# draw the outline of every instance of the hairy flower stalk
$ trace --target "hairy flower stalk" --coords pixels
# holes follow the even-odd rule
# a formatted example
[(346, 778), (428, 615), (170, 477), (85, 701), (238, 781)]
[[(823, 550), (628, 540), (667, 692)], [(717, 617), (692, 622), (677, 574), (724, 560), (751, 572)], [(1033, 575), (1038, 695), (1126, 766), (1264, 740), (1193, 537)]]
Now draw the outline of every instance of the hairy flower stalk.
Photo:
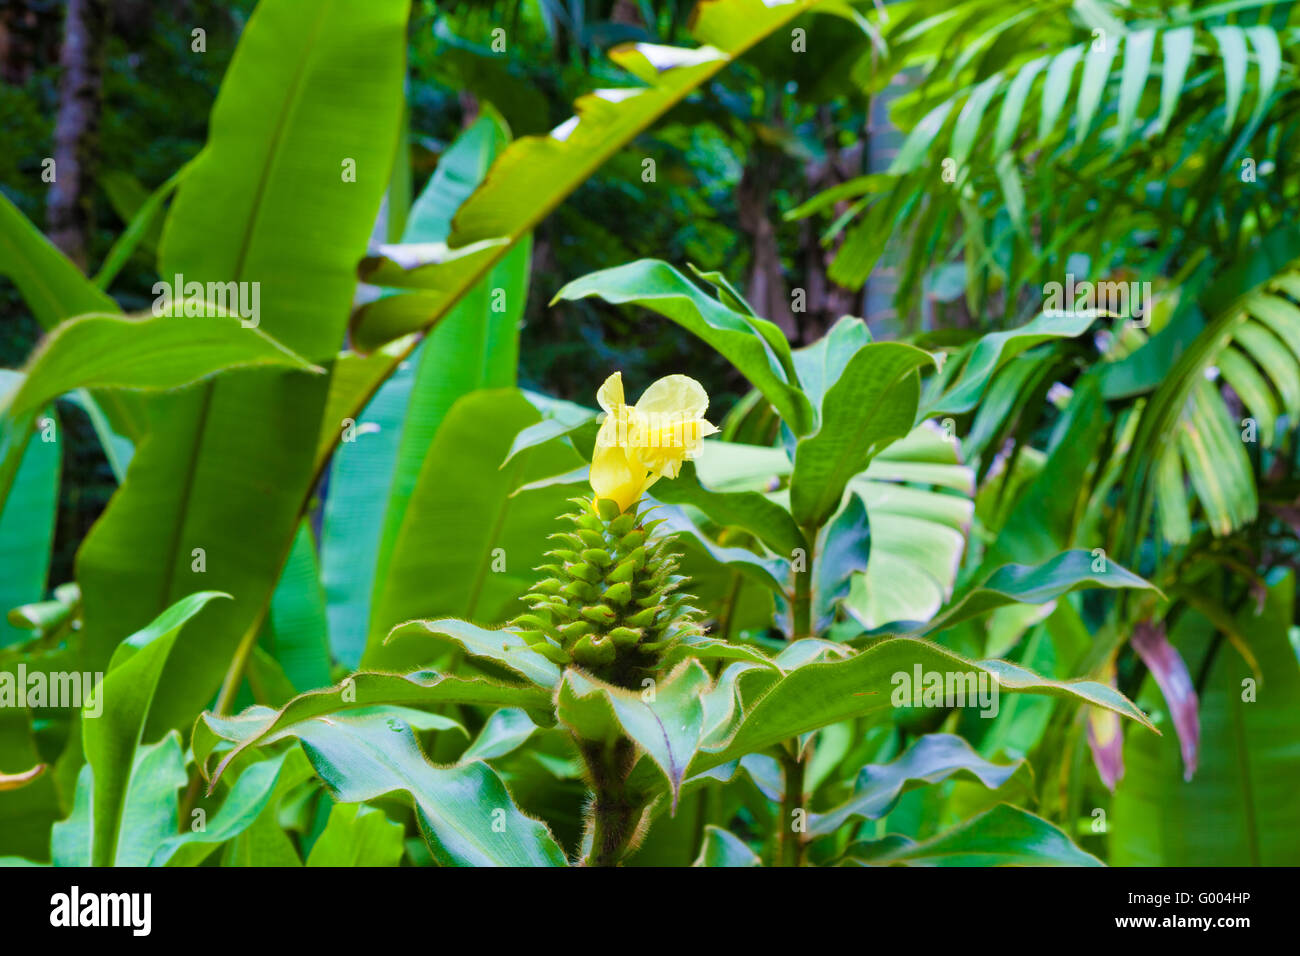
[[(556, 544), (539, 570), (546, 574), (523, 599), (531, 606), (510, 627), (534, 649), (563, 667), (574, 667), (619, 688), (640, 693), (659, 678), (666, 655), (683, 640), (702, 633), (701, 616), (681, 588), (686, 579), (677, 573), (679, 557), (672, 535), (654, 534), (661, 522), (648, 520), (639, 502), (648, 487), (661, 477), (676, 478), (684, 460), (698, 456), (702, 438), (717, 430), (703, 418), (709, 399), (699, 383), (683, 375), (668, 376), (652, 384), (635, 406), (625, 404), (620, 373), (615, 373), (602, 385), (597, 398), (605, 413), (594, 451), (591, 471), (592, 497), (573, 499), (576, 509), (562, 518), (570, 526), (550, 536)], [(625, 785), (636, 759), (636, 746), (624, 736), (614, 742), (577, 740), (593, 793), (589, 817), (590, 865), (617, 865), (638, 842), (645, 809)]]

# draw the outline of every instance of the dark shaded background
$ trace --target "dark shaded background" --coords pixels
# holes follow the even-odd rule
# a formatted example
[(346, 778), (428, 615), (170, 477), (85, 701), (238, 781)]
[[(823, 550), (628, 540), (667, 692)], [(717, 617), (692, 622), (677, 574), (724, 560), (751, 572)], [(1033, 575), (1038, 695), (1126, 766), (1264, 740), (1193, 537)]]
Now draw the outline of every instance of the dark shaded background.
[[(761, 47), (615, 157), (537, 230), (520, 368), (521, 386), (591, 404), (596, 383), (620, 368), (633, 395), (658, 376), (687, 369), (707, 385), (715, 421), (742, 396), (747, 386), (722, 358), (673, 325), (589, 300), (547, 309), (553, 292), (574, 277), (645, 256), (722, 272), (798, 343), (811, 341), (846, 311), (888, 323), (888, 311), (873, 316), (867, 305), (882, 298), (877, 287), (853, 293), (833, 286), (824, 273), (831, 252), (820, 247), (814, 222), (784, 222), (781, 214), (824, 188), (886, 162), (891, 137), (865, 134), (867, 103), (825, 96), (817, 84), (829, 64), (782, 55), (810, 72), (794, 77), (766, 66)], [(532, 0), (442, 4), (415, 0), (410, 32), (411, 161), (417, 195), (447, 145), (488, 101), (506, 117), (515, 135), (543, 133), (571, 116), (573, 99), (593, 89), (632, 82), (603, 56), (608, 46), (633, 39), (692, 45), (685, 22), (691, 3), (590, 2), (577, 22), (566, 5)], [(254, 0), (71, 0), (73, 9), (103, 11), (103, 30), (90, 29), (88, 39), (103, 52), (102, 91), (98, 135), (87, 139), (85, 266), (92, 275), (131, 216), (131, 194), (137, 202), (171, 176), (204, 142), (209, 111)], [(34, 222), (50, 227), (49, 189), (41, 179), (42, 160), (54, 154), (67, 0), (23, 0), (0, 8), (0, 138), (0, 189)], [(52, 580), (69, 579), (73, 552), (110, 497), (115, 484), (83, 411), (62, 402), (65, 456)], [(0, 280), (0, 367), (20, 367), (40, 335), (11, 283)], [(141, 248), (108, 289), (127, 310), (146, 308), (156, 276), (152, 253)], [(814, 18), (810, 30), (842, 31), (845, 54), (861, 49), (862, 37), (834, 18)], [(505, 27), (509, 45), (504, 57), (489, 48), (492, 29)], [(796, 286), (807, 291), (807, 312), (792, 313), (789, 297)], [(656, 160), (657, 182), (642, 183), (642, 159)], [(191, 51), (191, 30), (206, 30), (206, 52)]]

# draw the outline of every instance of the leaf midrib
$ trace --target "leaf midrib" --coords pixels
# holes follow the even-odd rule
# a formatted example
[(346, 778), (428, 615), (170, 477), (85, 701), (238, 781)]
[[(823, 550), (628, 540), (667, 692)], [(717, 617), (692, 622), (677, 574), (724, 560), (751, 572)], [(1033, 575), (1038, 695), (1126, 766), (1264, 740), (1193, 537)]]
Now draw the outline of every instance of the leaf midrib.
[[(328, 11), (334, 6), (334, 0), (322, 0), (316, 8), (316, 15), (295, 71), (291, 86), (274, 128), (261, 175), (257, 178), (251, 212), (247, 218), (233, 273), (236, 281), (241, 281), (256, 225), (262, 213), (265, 193), (273, 170), (277, 165), (289, 121), (300, 103), (308, 63), (312, 57)], [(174, 523), (158, 606), (165, 606), (174, 589), (182, 539), (191, 513), (190, 507), (199, 460), (202, 454), (213, 395), (217, 382), (213, 379), (201, 385), (203, 396), (190, 453), (186, 460), (182, 494), (179, 501), (182, 511)], [(268, 589), (262, 604), (269, 602), (273, 589)]]

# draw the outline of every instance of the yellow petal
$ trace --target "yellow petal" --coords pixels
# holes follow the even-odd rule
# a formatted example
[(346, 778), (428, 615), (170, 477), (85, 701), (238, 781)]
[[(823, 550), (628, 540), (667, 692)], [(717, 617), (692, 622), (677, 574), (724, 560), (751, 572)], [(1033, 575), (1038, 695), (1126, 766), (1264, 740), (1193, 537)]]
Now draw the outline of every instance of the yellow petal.
[(636, 404), (637, 411), (649, 415), (676, 415), (686, 420), (702, 419), (708, 407), (708, 396), (702, 384), (686, 375), (676, 374), (661, 378), (648, 387)]
[(635, 503), (646, 486), (648, 474), (644, 466), (628, 455), (628, 449), (618, 444), (603, 445), (598, 442), (593, 451), (593, 458), (590, 471), (590, 483), (598, 498), (607, 498), (616, 502), (621, 510), (626, 511)]
[(708, 396), (701, 384), (686, 375), (672, 375), (659, 379), (647, 389), (635, 406), (626, 405), (620, 373), (613, 373), (598, 391), (598, 402), (605, 411), (593, 456), (591, 483), (598, 497), (614, 500), (625, 512), (660, 477), (677, 478), (683, 461), (698, 456), (703, 436), (715, 434), (718, 430), (703, 418), (708, 406)]
[(628, 410), (625, 405), (618, 413), (611, 413), (603, 416), (596, 440), (596, 447), (601, 448), (626, 447), (630, 430)]
[(607, 413), (613, 413), (625, 404), (624, 391), (620, 372), (615, 372), (607, 378), (598, 391), (597, 400), (600, 407)]
[(685, 457), (684, 448), (664, 448), (658, 449), (650, 448), (636, 449), (640, 462), (653, 474), (658, 477), (676, 478), (680, 472), (681, 464)]
[(697, 458), (702, 450), (703, 437), (716, 433), (718, 429), (703, 419), (685, 421), (679, 425), (657, 429), (640, 427), (634, 432), (631, 450), (649, 470), (670, 478), (677, 478), (682, 461)]
[(718, 429), (706, 420), (700, 419), (687, 422), (683, 430), (685, 458), (692, 459), (697, 457), (702, 448), (702, 442), (704, 437), (717, 433)]

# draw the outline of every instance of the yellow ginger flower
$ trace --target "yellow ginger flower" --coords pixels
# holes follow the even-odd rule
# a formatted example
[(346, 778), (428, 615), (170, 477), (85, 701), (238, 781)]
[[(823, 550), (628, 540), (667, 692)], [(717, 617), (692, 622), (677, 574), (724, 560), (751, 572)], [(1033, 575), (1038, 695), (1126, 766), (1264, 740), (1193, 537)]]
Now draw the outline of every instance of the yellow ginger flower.
[(716, 433), (718, 429), (704, 419), (709, 397), (699, 382), (685, 375), (671, 375), (654, 382), (635, 405), (626, 405), (621, 374), (616, 372), (605, 381), (597, 393), (598, 403), (605, 413), (594, 449), (590, 480), (597, 497), (611, 499), (624, 511), (630, 509), (647, 489), (661, 477), (676, 478), (684, 461), (698, 457), (704, 437)]

